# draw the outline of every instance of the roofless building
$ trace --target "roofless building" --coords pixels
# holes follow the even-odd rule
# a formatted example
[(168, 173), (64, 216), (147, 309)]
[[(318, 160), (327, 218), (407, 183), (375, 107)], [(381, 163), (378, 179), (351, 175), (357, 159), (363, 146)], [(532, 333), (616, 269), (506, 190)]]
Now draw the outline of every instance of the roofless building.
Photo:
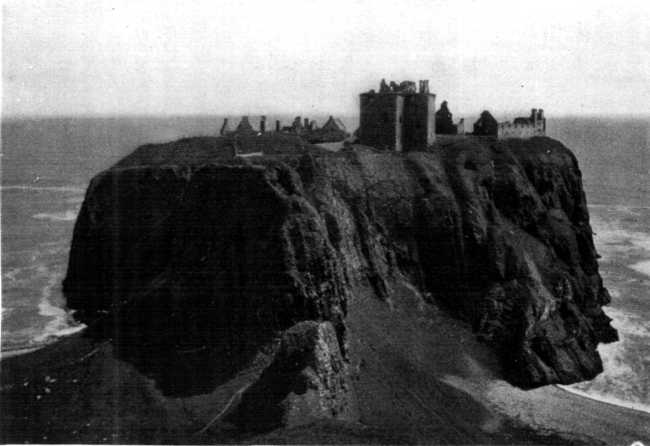
[(360, 94), (360, 118), (359, 139), (360, 143), (380, 149), (399, 151), (421, 150), (431, 145), (435, 140), (435, 95), (429, 92), (428, 80), (419, 80), (419, 88), (416, 92), (415, 82), (407, 81), (397, 84), (391, 81), (389, 85), (382, 79), (379, 92), (372, 91)]

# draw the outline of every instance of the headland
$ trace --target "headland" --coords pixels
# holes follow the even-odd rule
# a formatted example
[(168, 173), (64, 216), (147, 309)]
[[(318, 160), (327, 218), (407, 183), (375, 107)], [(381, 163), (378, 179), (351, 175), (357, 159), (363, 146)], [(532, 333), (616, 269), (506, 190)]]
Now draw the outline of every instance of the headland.
[[(122, 443), (332, 443), (581, 444), (624, 443), (649, 437), (650, 415), (588, 400), (547, 385), (591, 379), (603, 369), (596, 345), (617, 339), (602, 308), (610, 299), (600, 277), (578, 162), (562, 143), (543, 136), (504, 138), (496, 134), (437, 137), (434, 127), (418, 128), (417, 122), (435, 122), (427, 84), (420, 83), (420, 94), (390, 86), (375, 99), (415, 110), (394, 133), (373, 134), (363, 122), (357, 136), (336, 153), (314, 145), (288, 130), (193, 138), (141, 147), (92, 180), (77, 220), (64, 289), (68, 306), (88, 329), (38, 351), (3, 361), (1, 406), (3, 442)], [(385, 142), (380, 149), (364, 144), (369, 136)]]

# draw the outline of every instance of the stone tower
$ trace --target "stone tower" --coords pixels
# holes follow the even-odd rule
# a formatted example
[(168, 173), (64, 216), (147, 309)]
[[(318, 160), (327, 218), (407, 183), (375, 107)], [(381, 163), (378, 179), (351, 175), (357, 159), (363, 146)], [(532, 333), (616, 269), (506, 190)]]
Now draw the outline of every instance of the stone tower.
[(435, 95), (430, 93), (427, 80), (421, 80), (417, 92), (413, 81), (405, 81), (400, 83), (390, 82), (390, 86), (382, 79), (379, 92), (371, 91), (360, 95), (360, 120), (359, 135), (360, 143), (380, 149), (399, 151), (408, 151), (425, 149), (435, 141)]
[(228, 135), (226, 134), (232, 133), (232, 129), (230, 128), (228, 118), (224, 118), (224, 120), (220, 130), (220, 135), (223, 136)]

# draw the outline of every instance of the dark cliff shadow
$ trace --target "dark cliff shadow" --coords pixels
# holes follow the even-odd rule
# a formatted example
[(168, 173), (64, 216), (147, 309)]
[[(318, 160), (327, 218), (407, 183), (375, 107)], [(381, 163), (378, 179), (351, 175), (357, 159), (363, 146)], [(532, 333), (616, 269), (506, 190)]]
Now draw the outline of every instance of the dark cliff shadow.
[(172, 343), (160, 342), (152, 344), (114, 344), (117, 358), (130, 363), (141, 373), (154, 381), (156, 386), (166, 397), (188, 397), (212, 392), (216, 387), (233, 378), (240, 371), (251, 364), (259, 350), (265, 343), (249, 342), (236, 345), (217, 345), (199, 344), (180, 347)]
[(116, 357), (131, 364), (142, 374), (155, 382), (156, 387), (167, 397), (185, 397), (208, 393), (235, 376), (243, 369), (250, 366), (260, 351), (271, 350), (275, 331), (270, 328), (237, 319), (236, 315), (223, 311), (223, 307), (201, 304), (199, 300), (186, 302), (182, 309), (173, 305), (166, 291), (158, 289), (157, 296), (131, 300), (114, 314), (107, 314), (89, 324), (87, 335), (97, 340), (108, 340), (112, 344)]

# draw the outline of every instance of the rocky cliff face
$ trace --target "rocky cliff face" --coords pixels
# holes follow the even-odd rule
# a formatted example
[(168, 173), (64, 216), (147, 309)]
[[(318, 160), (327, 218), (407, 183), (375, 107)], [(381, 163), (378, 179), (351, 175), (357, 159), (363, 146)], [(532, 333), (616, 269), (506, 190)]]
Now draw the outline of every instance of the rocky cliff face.
[[(462, 139), (427, 152), (381, 153), (358, 145), (333, 154), (286, 139), (270, 156), (231, 160), (217, 139), (204, 138), (160, 146), (145, 146), (92, 181), (77, 221), (64, 290), (68, 303), (99, 337), (111, 337), (126, 358), (143, 358), (143, 352), (164, 352), (173, 362), (208, 350), (207, 357), (228, 358), (232, 368), (278, 338), (278, 334), (303, 321), (326, 321), (337, 341), (330, 360), (300, 359), (314, 369), (343, 370), (347, 351), (346, 313), (355, 296), (369, 292), (389, 305), (395, 284), (406, 283), (420, 290), (430, 303), (440, 304), (457, 317), (470, 322), (478, 336), (495, 347), (507, 378), (523, 388), (590, 379), (603, 369), (596, 344), (617, 339), (601, 307), (610, 301), (601, 281), (577, 159), (560, 143), (548, 138), (501, 141)], [(289, 345), (275, 350), (275, 361), (260, 379), (263, 383), (277, 375), (296, 374), (332, 405), (316, 410), (315, 397), (305, 396), (301, 402), (312, 413), (354, 413), (348, 380), (310, 374), (282, 364), (282, 358), (293, 357)], [(276, 395), (265, 405), (244, 396), (242, 402), (259, 410), (276, 411), (286, 395)], [(175, 383), (162, 388), (165, 393), (201, 391)], [(312, 326), (304, 335), (312, 347), (323, 334)], [(167, 362), (152, 370), (140, 364), (153, 377), (168, 374)], [(201, 365), (210, 370), (210, 361), (201, 353)]]

